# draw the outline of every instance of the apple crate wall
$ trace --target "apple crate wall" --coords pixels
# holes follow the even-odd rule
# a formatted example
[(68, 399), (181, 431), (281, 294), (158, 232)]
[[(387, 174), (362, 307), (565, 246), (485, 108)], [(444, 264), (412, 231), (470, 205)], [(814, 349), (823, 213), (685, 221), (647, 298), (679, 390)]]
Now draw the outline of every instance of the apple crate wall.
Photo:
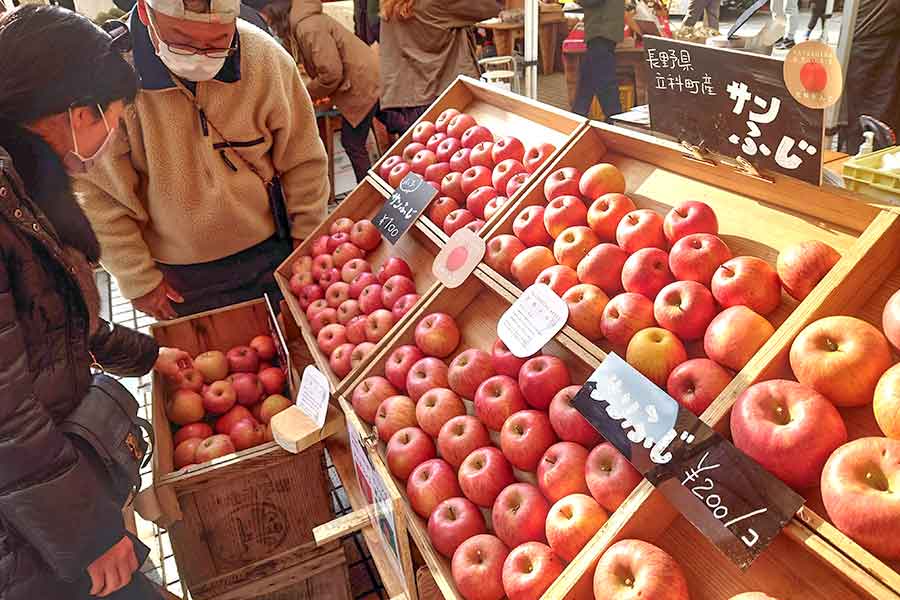
[[(379, 168), (389, 157), (402, 155), (404, 149), (411, 143), (415, 126), (424, 121), (434, 122), (444, 110), (452, 108), (472, 116), (479, 125), (487, 127), (495, 137), (512, 136), (519, 138), (527, 149), (546, 142), (555, 146), (556, 150), (532, 176), (530, 180), (539, 175), (587, 120), (582, 117), (498, 88), (468, 77), (460, 76), (438, 98), (420, 118), (373, 166), (370, 176), (377, 184), (390, 194), (394, 188), (379, 175)], [(419, 219), (446, 241), (447, 235), (442, 231), (440, 223), (434, 223), (426, 217)], [(482, 236), (505, 209), (501, 209), (481, 230)], [(516, 192), (506, 205), (511, 205), (521, 194), (524, 188)]]
[[(332, 408), (325, 426), (316, 436), (309, 448), (298, 454), (290, 454), (271, 442), (176, 471), (173, 464), (173, 435), (165, 410), (168, 390), (164, 379), (154, 373), (152, 388), (154, 433), (154, 478), (153, 489), (160, 508), (159, 526), (167, 527), (181, 576), (194, 599), (241, 600), (309, 600), (322, 597), (349, 598), (346, 560), (339, 542), (317, 549), (311, 528), (331, 520), (334, 516), (324, 464), (323, 439), (344, 427), (339, 412)], [(208, 350), (225, 351), (269, 331), (265, 300), (257, 300), (151, 326), (151, 333), (161, 346), (180, 347), (194, 356)], [(294, 344), (298, 353), (304, 346)]]

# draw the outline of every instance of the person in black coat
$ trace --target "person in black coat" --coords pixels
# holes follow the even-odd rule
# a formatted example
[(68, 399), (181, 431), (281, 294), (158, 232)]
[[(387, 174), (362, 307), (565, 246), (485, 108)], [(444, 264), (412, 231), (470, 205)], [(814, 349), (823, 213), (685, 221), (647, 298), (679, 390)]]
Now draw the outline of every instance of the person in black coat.
[(134, 540), (126, 535), (121, 506), (114, 501), (105, 469), (90, 447), (62, 433), (57, 426), (80, 402), (91, 384), (91, 363), (98, 363), (111, 373), (124, 376), (144, 375), (153, 368), (174, 379), (191, 360), (183, 351), (159, 348), (153, 338), (99, 319), (99, 297), (91, 264), (99, 258), (99, 243), (71, 191), (68, 174), (88, 169), (115, 133), (121, 113), (137, 91), (135, 73), (117, 49), (123, 38), (115, 39), (80, 15), (55, 6), (27, 5), (0, 16), (0, 177), (0, 598), (7, 600), (76, 600), (92, 597), (146, 599), (159, 597), (138, 569)]

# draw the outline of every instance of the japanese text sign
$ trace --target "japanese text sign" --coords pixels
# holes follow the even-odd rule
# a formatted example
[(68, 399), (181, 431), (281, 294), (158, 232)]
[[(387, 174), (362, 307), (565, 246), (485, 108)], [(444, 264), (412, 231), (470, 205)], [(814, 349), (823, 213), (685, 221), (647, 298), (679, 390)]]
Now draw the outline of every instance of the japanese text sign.
[(746, 569), (778, 534), (803, 504), (803, 498), (748, 457), (615, 354), (610, 353), (577, 394), (574, 403), (583, 416), (614, 446), (694, 525), (740, 568)]
[(410, 173), (404, 178), (391, 196), (387, 199), (377, 215), (373, 218), (373, 222), (386, 240), (392, 244), (396, 243), (424, 211), (437, 194), (437, 190), (429, 184), (420, 176), (414, 173)]
[(649, 74), (648, 94), (652, 129), (728, 157), (745, 159), (759, 169), (767, 169), (820, 186), (824, 137), (824, 110), (803, 106), (789, 93), (784, 82), (783, 62), (772, 57), (652, 37), (645, 37), (646, 58)]

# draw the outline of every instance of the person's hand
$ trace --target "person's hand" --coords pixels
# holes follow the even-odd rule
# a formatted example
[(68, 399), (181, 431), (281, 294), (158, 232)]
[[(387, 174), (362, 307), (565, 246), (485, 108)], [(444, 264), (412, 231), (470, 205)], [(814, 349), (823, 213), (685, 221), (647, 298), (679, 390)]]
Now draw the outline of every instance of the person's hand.
[(92, 583), (90, 594), (99, 597), (105, 597), (129, 584), (133, 574), (139, 567), (131, 540), (126, 536), (118, 542), (88, 566), (87, 571)]
[(176, 384), (180, 384), (183, 380), (182, 371), (192, 367), (192, 360), (190, 355), (185, 351), (175, 348), (160, 347), (158, 357), (153, 369)]
[(166, 320), (175, 318), (177, 315), (170, 302), (182, 303), (184, 300), (182, 296), (164, 280), (153, 291), (141, 297), (134, 300), (133, 304), (136, 309), (152, 316), (159, 320)]

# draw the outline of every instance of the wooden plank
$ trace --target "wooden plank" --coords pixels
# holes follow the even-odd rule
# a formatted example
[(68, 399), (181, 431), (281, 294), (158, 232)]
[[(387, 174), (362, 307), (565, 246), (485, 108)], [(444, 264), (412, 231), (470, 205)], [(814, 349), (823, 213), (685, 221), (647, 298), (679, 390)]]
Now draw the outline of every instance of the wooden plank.
[(318, 526), (313, 529), (313, 536), (317, 545), (321, 546), (330, 542), (338, 540), (360, 530), (369, 525), (369, 511), (365, 509), (354, 511), (322, 525)]

